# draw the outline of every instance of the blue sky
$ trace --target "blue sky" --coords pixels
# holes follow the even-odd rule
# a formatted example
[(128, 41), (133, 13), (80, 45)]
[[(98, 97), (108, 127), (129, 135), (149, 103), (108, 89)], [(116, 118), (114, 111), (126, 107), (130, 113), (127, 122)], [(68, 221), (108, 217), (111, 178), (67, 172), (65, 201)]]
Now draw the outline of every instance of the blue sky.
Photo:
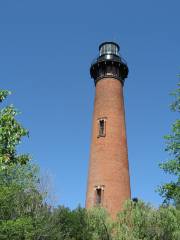
[(155, 191), (157, 185), (170, 179), (158, 168), (158, 163), (168, 158), (168, 154), (164, 152), (164, 143), (163, 136), (170, 132), (170, 125), (177, 117), (176, 113), (171, 113), (168, 107), (172, 100), (169, 93), (176, 88), (177, 80), (176, 74), (180, 73), (180, 33), (179, 29), (180, 17), (179, 11), (180, 7), (180, 1), (157, 0), (145, 1), (98, 0), (85, 1), (33, 0), (29, 1), (17, 0), (0, 1), (0, 88), (10, 89), (13, 93), (6, 103), (13, 103), (22, 113), (19, 119), (30, 131), (30, 138), (25, 140), (19, 149), (22, 152), (29, 152), (33, 157), (34, 161), (40, 165), (42, 174), (49, 174), (52, 183), (50, 187), (55, 204), (63, 204), (72, 208), (76, 207), (79, 203), (84, 207), (86, 189), (91, 132), (91, 126), (95, 88), (89, 73), (89, 69), (92, 59), (97, 56), (99, 44), (104, 41), (115, 41), (120, 44), (122, 56), (127, 60), (130, 72), (124, 88), (129, 155), (132, 196), (140, 198), (156, 206), (161, 203), (161, 199)]

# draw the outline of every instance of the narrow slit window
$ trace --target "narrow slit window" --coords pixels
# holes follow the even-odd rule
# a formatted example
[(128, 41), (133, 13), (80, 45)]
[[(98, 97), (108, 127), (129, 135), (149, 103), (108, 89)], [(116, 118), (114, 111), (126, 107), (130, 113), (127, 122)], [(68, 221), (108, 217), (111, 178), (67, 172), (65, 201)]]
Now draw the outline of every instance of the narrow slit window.
[(106, 123), (104, 119), (100, 119), (99, 122), (99, 133), (98, 137), (105, 137), (106, 133)]
[(100, 205), (102, 202), (102, 190), (103, 189), (99, 188), (97, 189), (96, 190), (96, 205)]
[(104, 192), (104, 187), (106, 186), (102, 185), (98, 185), (100, 186), (95, 186), (94, 191), (95, 189), (94, 195), (95, 193), (94, 198), (94, 204), (95, 206), (99, 205), (103, 206)]

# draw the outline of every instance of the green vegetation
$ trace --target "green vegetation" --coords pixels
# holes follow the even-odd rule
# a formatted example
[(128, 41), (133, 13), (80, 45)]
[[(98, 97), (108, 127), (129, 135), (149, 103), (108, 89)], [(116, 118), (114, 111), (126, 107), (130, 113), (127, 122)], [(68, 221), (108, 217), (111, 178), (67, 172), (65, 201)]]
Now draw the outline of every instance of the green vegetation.
[[(104, 208), (95, 208), (88, 211), (80, 207), (74, 210), (61, 206), (54, 208), (48, 205), (45, 200), (47, 195), (40, 190), (40, 183), (39, 170), (37, 166), (31, 163), (29, 154), (18, 154), (16, 149), (22, 138), (28, 136), (28, 132), (16, 119), (18, 111), (11, 105), (0, 110), (0, 239), (3, 240), (180, 240), (180, 156), (179, 152), (180, 148), (180, 121), (176, 120), (172, 127), (172, 133), (166, 137), (167, 142), (166, 149), (171, 155), (172, 159), (161, 164), (160, 167), (166, 172), (175, 176), (174, 181), (165, 184), (160, 187), (159, 191), (164, 200), (164, 204), (157, 209), (141, 201), (135, 202), (131, 201), (127, 201), (123, 210), (119, 212), (116, 219), (112, 220)], [(180, 111), (180, 84), (178, 84), (178, 89), (174, 92), (175, 100), (171, 107), (173, 111)], [(2, 103), (10, 93), (3, 90), (0, 93), (0, 103)]]
[[(29, 161), (30, 157), (26, 154), (21, 155), (17, 155), (16, 147), (20, 142), (22, 137), (24, 136), (28, 136), (28, 131), (24, 128), (21, 125), (15, 118), (18, 113), (18, 111), (13, 107), (15, 106), (11, 105), (1, 109), (0, 114), (0, 160), (1, 168), (5, 168), (9, 165), (16, 163), (24, 164)], [(11, 93), (8, 91), (4, 90), (0, 91), (0, 102), (1, 102)]]
[[(39, 179), (37, 166), (29, 163), (30, 157), (28, 154), (17, 155), (16, 147), (21, 141), (22, 137), (28, 136), (28, 131), (24, 128), (21, 125), (15, 118), (18, 113), (18, 111), (11, 105), (4, 108), (0, 112), (0, 239), (4, 240), (7, 239), (39, 239), (41, 229), (45, 220), (44, 218), (47, 208), (43, 201), (43, 193), (40, 192), (38, 188)], [(7, 91), (0, 91), (0, 103), (11, 93)]]
[(140, 201), (137, 203), (130, 201), (127, 202), (123, 211), (119, 213), (116, 224), (115, 231), (115, 240), (141, 240), (139, 239), (146, 240), (176, 240), (180, 239), (180, 211), (175, 208), (171, 206), (167, 207), (161, 207), (158, 209), (156, 209), (147, 204)]
[[(178, 118), (172, 125), (171, 129), (172, 133), (166, 136), (165, 135), (166, 143), (166, 147), (165, 151), (166, 151), (170, 154), (171, 158), (171, 159), (167, 161), (160, 164), (160, 167), (167, 173), (171, 174), (174, 178), (174, 180), (168, 183), (166, 183), (159, 188), (159, 191), (161, 195), (164, 199), (164, 204), (168, 204), (172, 202), (175, 206), (180, 207), (180, 121)], [(171, 105), (171, 110), (179, 113), (180, 111), (180, 82), (179, 80), (178, 87), (172, 94), (173, 95), (175, 99), (173, 103)]]

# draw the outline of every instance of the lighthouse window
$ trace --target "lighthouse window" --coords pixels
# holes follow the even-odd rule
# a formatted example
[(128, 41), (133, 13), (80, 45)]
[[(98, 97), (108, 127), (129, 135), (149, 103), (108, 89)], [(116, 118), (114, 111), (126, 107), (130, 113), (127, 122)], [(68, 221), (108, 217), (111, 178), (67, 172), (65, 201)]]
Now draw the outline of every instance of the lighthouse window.
[(98, 137), (105, 137), (105, 120), (104, 119), (100, 119), (99, 122), (99, 133)]
[(96, 200), (96, 205), (100, 205), (102, 202), (102, 189), (101, 188), (97, 188), (96, 191), (96, 197), (95, 202)]
[(103, 189), (101, 187), (99, 188), (100, 187), (96, 188), (95, 193), (95, 205), (99, 205), (102, 204), (103, 198)]
[(104, 187), (106, 186), (102, 185), (98, 185), (100, 186), (95, 186), (94, 191), (95, 189), (95, 194), (94, 198), (95, 196), (94, 201), (94, 205), (103, 205), (103, 200), (104, 202), (103, 198), (104, 200)]

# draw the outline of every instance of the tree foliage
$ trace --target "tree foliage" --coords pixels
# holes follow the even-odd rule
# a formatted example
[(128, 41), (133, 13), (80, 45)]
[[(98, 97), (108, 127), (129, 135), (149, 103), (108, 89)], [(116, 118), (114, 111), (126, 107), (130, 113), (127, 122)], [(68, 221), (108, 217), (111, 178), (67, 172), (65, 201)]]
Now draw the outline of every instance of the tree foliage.
[[(17, 152), (16, 147), (21, 141), (22, 137), (27, 136), (28, 136), (28, 132), (16, 119), (16, 117), (19, 113), (12, 104), (0, 110), (0, 166), (4, 168), (9, 165), (15, 163), (25, 164), (29, 161), (30, 157), (28, 154), (24, 154), (18, 155)], [(1, 104), (2, 102), (10, 93), (9, 91), (4, 90), (0, 90), (0, 100)]]
[[(166, 144), (165, 152), (166, 151), (167, 151), (171, 157), (169, 160), (160, 164), (161, 169), (162, 169), (167, 173), (171, 174), (174, 178), (174, 180), (170, 182), (163, 184), (159, 189), (159, 191), (161, 195), (164, 199), (164, 203), (168, 204), (171, 202), (177, 206), (180, 206), (180, 119), (177, 119), (172, 125), (171, 130), (171, 134), (165, 136)], [(171, 110), (178, 113), (179, 115), (180, 109), (180, 81), (179, 81), (177, 89), (172, 93), (173, 98), (174, 96), (174, 100), (171, 106)]]
[(180, 211), (179, 211), (173, 207), (160, 207), (158, 210), (145, 203), (141, 201), (139, 201), (136, 203), (132, 201), (127, 201), (125, 205), (123, 210), (118, 215), (117, 220), (115, 224), (115, 231), (114, 240), (140, 240), (138, 239), (145, 240), (178, 240), (180, 237), (180, 223), (179, 225), (180, 217)]
[[(48, 209), (43, 201), (43, 197), (38, 188), (39, 179), (38, 168), (29, 162), (30, 157), (26, 154), (19, 155), (16, 148), (21, 141), (22, 137), (27, 136), (28, 132), (16, 119), (18, 112), (12, 105), (0, 109), (0, 239), (14, 239), (12, 240), (21, 239), (41, 239), (38, 237), (43, 236), (45, 216), (48, 216)], [(4, 90), (0, 90), (0, 102), (2, 102), (10, 93)]]

